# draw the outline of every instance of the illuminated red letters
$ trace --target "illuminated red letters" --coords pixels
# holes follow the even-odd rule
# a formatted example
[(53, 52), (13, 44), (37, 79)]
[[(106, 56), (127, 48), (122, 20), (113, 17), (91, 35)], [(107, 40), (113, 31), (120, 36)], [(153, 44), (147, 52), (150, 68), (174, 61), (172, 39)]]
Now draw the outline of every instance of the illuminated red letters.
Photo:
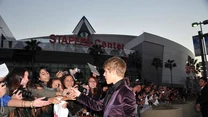
[(101, 46), (104, 48), (108, 48), (120, 50), (124, 50), (124, 44), (120, 44), (115, 42), (108, 42), (102, 41), (98, 39), (94, 40), (94, 42), (91, 42), (91, 40), (92, 39), (79, 37), (75, 36), (77, 37), (73, 36), (59, 35), (57, 35), (52, 34), (48, 37), (50, 38), (49, 42), (55, 44), (55, 43), (62, 44), (73, 44), (77, 45), (90, 46), (93, 44), (103, 45)]

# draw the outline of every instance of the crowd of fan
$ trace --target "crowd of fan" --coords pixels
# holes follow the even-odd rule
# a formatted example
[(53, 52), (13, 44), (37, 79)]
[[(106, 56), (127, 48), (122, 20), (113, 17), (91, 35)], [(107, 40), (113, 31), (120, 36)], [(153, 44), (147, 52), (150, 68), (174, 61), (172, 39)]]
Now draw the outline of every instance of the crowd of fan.
[[(56, 116), (53, 109), (53, 104), (58, 104), (61, 100), (57, 99), (57, 97), (61, 97), (66, 102), (61, 106), (68, 111), (67, 116), (73, 117), (77, 117), (85, 115), (98, 116), (103, 116), (102, 112), (96, 112), (76, 102), (76, 100), (71, 100), (71, 95), (66, 91), (70, 87), (76, 87), (84, 93), (92, 98), (96, 100), (100, 100), (104, 98), (106, 93), (110, 87), (110, 86), (104, 83), (100, 84), (99, 81), (100, 79), (94, 74), (91, 75), (85, 83), (75, 82), (79, 78), (75, 78), (75, 75), (78, 69), (66, 69), (58, 71), (54, 77), (51, 77), (49, 69), (46, 67), (41, 67), (37, 70), (37, 74), (33, 75), (33, 79), (28, 79), (29, 75), (29, 71), (27, 69), (18, 67), (13, 69), (2, 81), (1, 85), (3, 85), (6, 80), (7, 86), (0, 87), (0, 99), (4, 96), (5, 92), (9, 96), (0, 102), (5, 104), (1, 105), (1, 109), (0, 116), (8, 116), (13, 117), (17, 116), (22, 117), (29, 117), (27, 116), (36, 117), (51, 117)], [(182, 88), (169, 88), (165, 86), (158, 86), (150, 82), (141, 83), (137, 81), (130, 83), (128, 78), (126, 78), (126, 82), (134, 93), (136, 98), (137, 104), (137, 114), (139, 114), (143, 108), (148, 105), (154, 105), (156, 106), (161, 103), (170, 103), (175, 100), (185, 100), (187, 92)], [(6, 89), (4, 93), (1, 92)], [(40, 98), (42, 97), (48, 97), (46, 98)]]
[(160, 104), (169, 104), (179, 102), (183, 102), (187, 99), (188, 93), (188, 91), (183, 88), (170, 88), (166, 86), (158, 86), (155, 84), (151, 82), (143, 82), (145, 83), (138, 82), (134, 82), (132, 86), (132, 88), (130, 84), (129, 84), (132, 89), (133, 93), (134, 92), (137, 102), (137, 112), (138, 114), (143, 112), (149, 108), (149, 107), (156, 106)]

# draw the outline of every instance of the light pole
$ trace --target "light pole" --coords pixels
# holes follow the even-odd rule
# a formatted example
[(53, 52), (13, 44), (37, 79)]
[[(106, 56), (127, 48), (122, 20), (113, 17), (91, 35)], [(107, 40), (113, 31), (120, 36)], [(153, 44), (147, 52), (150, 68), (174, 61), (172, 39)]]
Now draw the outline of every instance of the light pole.
[(206, 62), (205, 64), (206, 58), (206, 54), (207, 56), (206, 51), (206, 47), (205, 49), (206, 46), (204, 42), (203, 36), (204, 38), (202, 28), (202, 23), (204, 25), (208, 24), (208, 20), (204, 20), (203, 22), (199, 21), (201, 22), (196, 22), (192, 23), (192, 27), (196, 27), (196, 26), (200, 25), (200, 31), (198, 31), (198, 35), (200, 47), (201, 55), (203, 70), (203, 77), (207, 78), (206, 67)]

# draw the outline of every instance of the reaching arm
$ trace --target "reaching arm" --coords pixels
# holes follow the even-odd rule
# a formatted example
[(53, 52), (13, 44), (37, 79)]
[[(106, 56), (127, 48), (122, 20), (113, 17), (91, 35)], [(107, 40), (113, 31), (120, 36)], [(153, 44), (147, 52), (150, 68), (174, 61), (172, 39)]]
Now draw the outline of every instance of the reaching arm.
[(45, 97), (43, 96), (48, 97), (53, 97), (63, 94), (61, 93), (56, 91), (44, 89), (35, 89), (31, 88), (28, 90), (31, 90), (32, 94), (36, 97)]
[(83, 94), (81, 94), (81, 92), (77, 89), (75, 88), (71, 88), (69, 89), (70, 95), (77, 97), (77, 99), (76, 100), (81, 103), (90, 108), (96, 111), (99, 111), (103, 110), (103, 103), (104, 99), (100, 100), (101, 101), (96, 101), (93, 99)]
[(103, 103), (104, 99), (100, 100), (101, 101), (96, 101), (93, 99), (83, 94), (81, 94), (77, 99), (77, 101), (92, 109), (92, 110), (99, 111), (103, 110)]
[(39, 98), (33, 101), (25, 101), (17, 99), (11, 99), (7, 104), (5, 107), (0, 107), (1, 108), (5, 109), (4, 110), (2, 114), (2, 112), (0, 112), (0, 116), (4, 116), (8, 114), (9, 114), (10, 111), (12, 111), (17, 107), (32, 107), (30, 108), (36, 107), (40, 107), (45, 106), (50, 104), (51, 103), (47, 101), (43, 101), (41, 100), (45, 97), (41, 98)]
[(43, 101), (42, 99), (46, 98), (44, 97), (40, 98), (39, 98), (33, 101), (27, 101), (16, 99), (12, 99), (9, 101), (7, 106), (14, 107), (32, 107), (30, 108), (36, 107), (40, 107), (45, 106), (51, 104), (49, 101)]

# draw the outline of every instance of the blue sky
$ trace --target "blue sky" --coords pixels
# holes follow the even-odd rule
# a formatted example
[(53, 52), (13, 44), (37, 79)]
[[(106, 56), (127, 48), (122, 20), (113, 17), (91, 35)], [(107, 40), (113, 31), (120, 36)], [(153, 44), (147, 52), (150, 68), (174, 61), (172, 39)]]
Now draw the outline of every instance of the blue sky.
[[(0, 14), (5, 21), (8, 26), (16, 39), (22, 39), (32, 37), (47, 36), (51, 34), (71, 34), (73, 30), (79, 21), (83, 16), (87, 16), (86, 17), (94, 28), (97, 34), (114, 34), (135, 35), (139, 35), (143, 32), (147, 32), (161, 36), (167, 38), (180, 44), (188, 48), (193, 52), (192, 36), (197, 34), (199, 27), (192, 28), (191, 24), (196, 21), (202, 21), (208, 19), (208, 0), (0, 0)], [(203, 25), (203, 32), (208, 32), (208, 25)]]

